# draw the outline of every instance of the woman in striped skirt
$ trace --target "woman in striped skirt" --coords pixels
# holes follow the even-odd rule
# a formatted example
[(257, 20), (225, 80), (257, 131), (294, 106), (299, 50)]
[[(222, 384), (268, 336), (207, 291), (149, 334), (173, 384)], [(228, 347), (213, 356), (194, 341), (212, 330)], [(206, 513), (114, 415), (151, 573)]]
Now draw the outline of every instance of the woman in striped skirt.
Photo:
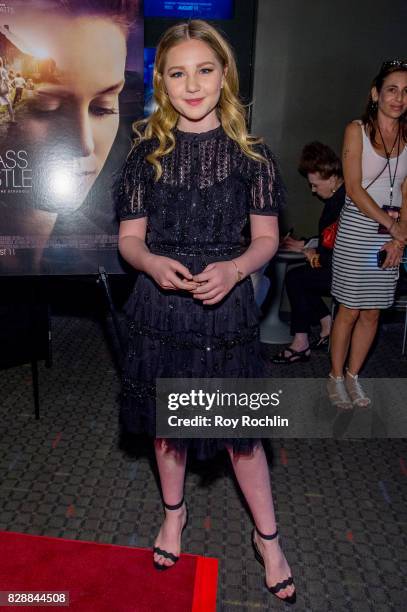
[[(398, 275), (398, 268), (407, 237), (407, 62), (400, 60), (385, 61), (372, 84), (368, 105), (361, 121), (354, 121), (346, 127), (343, 154), (343, 166), (347, 197), (341, 216), (334, 249), (333, 266), (332, 294), (340, 304), (332, 333), (331, 356), (332, 366), (328, 383), (328, 393), (332, 403), (339, 408), (363, 407), (370, 404), (370, 400), (364, 392), (358, 380), (358, 375), (376, 334), (380, 310), (390, 307), (393, 303)], [(385, 252), (385, 261), (380, 268), (377, 262), (377, 254), (380, 250)], [(345, 374), (344, 367), (349, 352), (349, 359)]]

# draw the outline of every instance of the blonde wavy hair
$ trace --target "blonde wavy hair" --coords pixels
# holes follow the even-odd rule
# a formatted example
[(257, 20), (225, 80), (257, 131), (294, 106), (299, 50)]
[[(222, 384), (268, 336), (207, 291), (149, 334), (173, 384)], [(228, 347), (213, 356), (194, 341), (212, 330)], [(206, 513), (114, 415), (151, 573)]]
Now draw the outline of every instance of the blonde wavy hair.
[(178, 121), (180, 115), (173, 107), (165, 90), (163, 74), (168, 51), (177, 44), (189, 40), (199, 40), (205, 43), (213, 50), (226, 73), (218, 104), (217, 113), (222, 126), (227, 135), (237, 143), (246, 155), (260, 162), (268, 162), (263, 156), (253, 150), (253, 146), (264, 141), (248, 134), (246, 123), (246, 111), (239, 99), (239, 81), (236, 63), (231, 47), (216, 29), (203, 20), (192, 20), (186, 23), (177, 24), (168, 29), (161, 38), (157, 48), (153, 74), (154, 99), (156, 103), (156, 108), (150, 116), (133, 124), (136, 146), (142, 141), (156, 137), (159, 143), (157, 148), (145, 158), (154, 166), (156, 182), (161, 177), (162, 171), (160, 159), (171, 152), (175, 145), (175, 138), (172, 132)]

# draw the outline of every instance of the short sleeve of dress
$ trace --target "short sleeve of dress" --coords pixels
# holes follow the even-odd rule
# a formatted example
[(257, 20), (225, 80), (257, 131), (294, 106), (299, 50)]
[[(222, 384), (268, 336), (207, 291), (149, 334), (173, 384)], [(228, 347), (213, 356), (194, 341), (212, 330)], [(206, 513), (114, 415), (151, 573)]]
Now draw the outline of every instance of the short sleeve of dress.
[(251, 160), (251, 166), (252, 170), (250, 180), (250, 214), (277, 216), (285, 202), (285, 189), (277, 161), (267, 145), (262, 144), (255, 146), (255, 151), (263, 156), (267, 162), (261, 161)]
[(133, 148), (128, 157), (116, 182), (115, 189), (115, 199), (117, 215), (120, 221), (135, 219), (147, 216), (146, 198), (146, 194), (151, 175), (151, 165), (144, 159), (147, 152), (143, 142)]

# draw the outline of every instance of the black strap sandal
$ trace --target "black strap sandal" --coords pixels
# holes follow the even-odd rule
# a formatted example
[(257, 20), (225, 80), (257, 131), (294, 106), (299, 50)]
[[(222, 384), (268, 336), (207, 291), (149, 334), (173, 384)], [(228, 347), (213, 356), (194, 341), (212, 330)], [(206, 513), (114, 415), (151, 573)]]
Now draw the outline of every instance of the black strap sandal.
[[(296, 351), (288, 347), (283, 349), (271, 359), (271, 362), (277, 364), (292, 364), (298, 362), (308, 362), (310, 358), (310, 346), (301, 351)], [(289, 355), (285, 355), (285, 352), (291, 353)]]
[[(279, 600), (288, 604), (294, 604), (296, 601), (296, 590), (289, 596), (284, 598), (277, 595), (278, 592), (286, 588), (287, 586), (294, 585), (294, 581), (291, 575), (286, 579), (270, 587), (268, 585), (265, 578), (265, 585), (268, 591), (275, 596)], [(256, 560), (265, 568), (265, 565), (263, 557), (261, 554), (255, 541), (255, 530), (260, 537), (266, 540), (271, 540), (275, 539), (278, 535), (278, 530), (276, 530), (274, 534), (268, 535), (262, 533), (255, 527), (252, 533), (252, 544)]]
[[(156, 553), (173, 562), (173, 564), (169, 566), (161, 564), (153, 560), (153, 564), (155, 568), (160, 571), (167, 570), (173, 567), (178, 561), (179, 557), (172, 553), (160, 548), (156, 546), (153, 549), (153, 553)], [(177, 510), (181, 508), (184, 503), (184, 496), (178, 504), (172, 505), (166, 504), (163, 500), (164, 509), (171, 510)], [(188, 510), (186, 506), (186, 518), (184, 526), (182, 528), (181, 535), (187, 524), (188, 520)]]
[(309, 348), (312, 350), (327, 350), (329, 345), (329, 334), (325, 336), (321, 336), (310, 343)]

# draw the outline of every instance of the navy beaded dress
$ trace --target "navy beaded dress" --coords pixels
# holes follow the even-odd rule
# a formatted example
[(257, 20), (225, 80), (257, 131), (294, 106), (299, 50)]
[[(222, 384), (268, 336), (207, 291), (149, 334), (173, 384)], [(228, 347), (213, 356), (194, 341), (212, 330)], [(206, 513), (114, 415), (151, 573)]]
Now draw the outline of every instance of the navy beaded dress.
[[(228, 137), (221, 127), (199, 134), (174, 130), (176, 145), (172, 152), (161, 158), (163, 173), (158, 181), (154, 181), (154, 167), (144, 158), (158, 146), (155, 139), (142, 141), (129, 155), (120, 180), (117, 199), (118, 213), (121, 221), (147, 217), (146, 243), (152, 253), (179, 260), (193, 274), (200, 273), (210, 262), (230, 260), (242, 253), (242, 231), (249, 220), (249, 214), (277, 215), (282, 198), (283, 190), (275, 160), (266, 145), (256, 145), (255, 149), (266, 158), (267, 163), (257, 161), (245, 155), (236, 142)], [(268, 368), (260, 353), (258, 308), (255, 302), (250, 277), (237, 284), (221, 302), (211, 306), (204, 305), (188, 292), (163, 290), (146, 274), (140, 272), (127, 305), (129, 340), (123, 368), (120, 421), (125, 431), (133, 433), (145, 433), (155, 438), (155, 379), (196, 377), (243, 378), (267, 377)], [(174, 439), (168, 440), (168, 445), (173, 449), (191, 448), (200, 459), (208, 458), (227, 445), (232, 446), (235, 452), (249, 453), (258, 441), (253, 439)]]

